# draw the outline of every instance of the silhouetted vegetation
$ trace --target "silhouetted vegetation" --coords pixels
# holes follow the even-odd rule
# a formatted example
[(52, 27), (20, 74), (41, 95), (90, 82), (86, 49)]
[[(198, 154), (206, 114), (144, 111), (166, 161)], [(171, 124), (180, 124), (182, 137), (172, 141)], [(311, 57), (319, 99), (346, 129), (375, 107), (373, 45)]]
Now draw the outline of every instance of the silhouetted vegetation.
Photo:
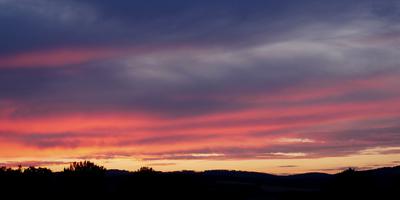
[(69, 168), (65, 168), (64, 171), (64, 173), (69, 174), (76, 174), (90, 176), (97, 175), (101, 175), (105, 174), (106, 170), (103, 166), (99, 166), (89, 161), (84, 161), (82, 162), (74, 162), (70, 164)]
[(136, 172), (141, 173), (149, 173), (147, 174), (155, 173), (155, 170), (153, 168), (147, 167), (142, 167)]
[(89, 161), (71, 163), (69, 167), (60, 172), (53, 172), (49, 169), (32, 167), (24, 168), (20, 167), (14, 168), (0, 167), (0, 191), (3, 196), (11, 195), (15, 198), (25, 197), (34, 198), (50, 198), (54, 197), (67, 198), (85, 197), (91, 199), (175, 199), (309, 199), (391, 199), (397, 194), (400, 184), (400, 167), (386, 168), (364, 171), (360, 171), (350, 168), (334, 175), (319, 173), (313, 173), (285, 176), (279, 176), (261, 173), (236, 171), (216, 170), (201, 172), (188, 171), (172, 172), (159, 172), (149, 167), (143, 167), (134, 172), (115, 170), (108, 170)]
[(48, 176), (52, 174), (52, 171), (50, 169), (44, 168), (39, 167), (37, 168), (30, 166), (32, 167), (29, 167), (23, 171), (24, 174), (37, 176), (41, 176), (46, 175)]

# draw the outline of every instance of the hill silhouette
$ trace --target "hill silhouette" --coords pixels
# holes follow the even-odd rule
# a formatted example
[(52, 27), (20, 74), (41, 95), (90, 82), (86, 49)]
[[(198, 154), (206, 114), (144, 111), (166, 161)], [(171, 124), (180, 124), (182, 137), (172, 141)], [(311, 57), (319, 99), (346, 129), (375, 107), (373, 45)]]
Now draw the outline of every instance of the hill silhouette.
[(245, 199), (253, 200), (264, 199), (392, 199), (397, 196), (400, 183), (400, 166), (363, 171), (357, 171), (353, 169), (349, 169), (334, 175), (319, 173), (312, 173), (282, 176), (262, 173), (240, 171), (214, 170), (199, 172), (189, 171), (167, 172), (159, 172), (147, 167), (142, 168), (134, 172), (119, 170), (109, 170), (88, 161), (71, 163), (70, 167), (61, 172), (53, 172), (48, 169), (31, 167), (24, 169), (20, 168), (14, 169), (4, 167), (0, 168), (0, 192), (2, 196), (9, 196), (15, 198), (56, 198), (121, 199)]

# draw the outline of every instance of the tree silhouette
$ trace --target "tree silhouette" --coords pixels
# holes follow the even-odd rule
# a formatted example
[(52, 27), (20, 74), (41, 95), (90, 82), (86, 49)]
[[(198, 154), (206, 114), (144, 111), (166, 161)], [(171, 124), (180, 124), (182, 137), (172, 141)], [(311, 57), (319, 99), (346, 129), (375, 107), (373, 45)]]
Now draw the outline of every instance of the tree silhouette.
[(106, 172), (106, 168), (102, 167), (104, 166), (99, 166), (89, 161), (83, 161), (79, 162), (74, 162), (70, 164), (69, 168), (64, 168), (64, 173), (68, 173), (67, 174), (71, 173), (85, 175), (96, 175), (103, 174)]
[(7, 168), (3, 166), (1, 167), (0, 168), (0, 172), (4, 172), (8, 169)]
[(18, 175), (22, 174), (22, 166), (18, 166), (18, 168), (16, 169), (11, 168), (7, 167), (3, 167), (5, 166), (1, 167), (0, 168), (0, 176), (1, 174), (4, 175)]

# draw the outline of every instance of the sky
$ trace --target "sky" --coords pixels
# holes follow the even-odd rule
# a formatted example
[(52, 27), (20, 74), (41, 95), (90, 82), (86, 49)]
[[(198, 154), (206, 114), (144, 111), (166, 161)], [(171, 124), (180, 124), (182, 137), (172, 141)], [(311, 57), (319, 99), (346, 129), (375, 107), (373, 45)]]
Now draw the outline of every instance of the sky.
[(333, 173), (351, 167), (366, 169), (400, 164), (400, 2), (395, 0), (325, 0), (201, 0), (196, 1), (178, 0), (57, 0), (0, 0), (0, 165), (13, 166), (44, 166), (59, 171), (71, 161), (90, 160), (109, 168), (134, 170), (142, 166), (149, 166), (161, 171), (188, 170), (233, 169), (285, 174), (315, 171)]

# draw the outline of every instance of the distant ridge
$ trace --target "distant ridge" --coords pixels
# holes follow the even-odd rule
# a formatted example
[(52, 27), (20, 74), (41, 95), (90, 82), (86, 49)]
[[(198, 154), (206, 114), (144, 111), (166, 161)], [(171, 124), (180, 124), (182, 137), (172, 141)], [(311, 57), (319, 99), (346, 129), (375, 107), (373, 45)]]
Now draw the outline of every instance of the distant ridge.
[(313, 200), (322, 199), (334, 200), (341, 199), (389, 199), (398, 193), (400, 186), (400, 166), (379, 168), (370, 170), (358, 171), (350, 168), (337, 174), (309, 173), (290, 175), (276, 175), (265, 173), (229, 170), (209, 170), (201, 172), (190, 171), (160, 172), (147, 167), (143, 167), (137, 171), (131, 172), (124, 170), (113, 169), (107, 170), (90, 162), (75, 163), (62, 172), (52, 172), (48, 169), (31, 167), (24, 170), (18, 169), (0, 168), (0, 194), (17, 198), (51, 198), (61, 195), (65, 198), (74, 198), (78, 196), (84, 196), (91, 199), (122, 199), (130, 195), (143, 199), (206, 199), (253, 200), (269, 199), (278, 200), (301, 199)]

